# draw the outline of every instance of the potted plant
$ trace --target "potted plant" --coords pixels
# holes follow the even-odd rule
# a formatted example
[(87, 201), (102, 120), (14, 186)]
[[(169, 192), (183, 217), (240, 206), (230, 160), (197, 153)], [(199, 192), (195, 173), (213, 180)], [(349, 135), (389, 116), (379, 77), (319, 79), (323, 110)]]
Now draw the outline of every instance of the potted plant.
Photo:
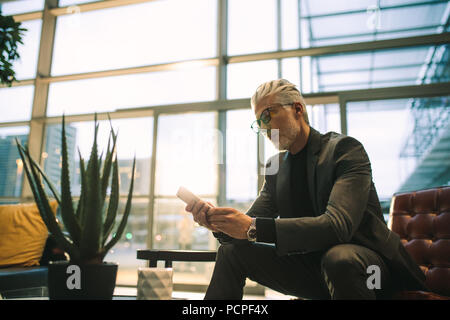
[[(116, 148), (117, 135), (111, 126), (108, 144), (104, 161), (98, 153), (97, 140), (98, 127), (96, 115), (94, 140), (87, 166), (79, 151), (81, 183), (81, 194), (77, 205), (75, 205), (71, 194), (67, 145), (65, 133), (65, 119), (63, 115), (61, 150), (62, 150), (61, 183), (60, 193), (37, 163), (32, 158), (27, 147), (23, 147), (17, 139), (16, 140), (23, 166), (41, 216), (49, 231), (70, 257), (69, 261), (60, 261), (49, 264), (48, 277), (48, 287), (50, 299), (112, 299), (118, 267), (117, 263), (108, 263), (103, 261), (109, 250), (119, 241), (126, 226), (131, 207), (134, 179), (134, 175), (136, 158), (134, 158), (128, 197), (121, 222), (111, 237), (116, 218), (119, 201), (119, 169)], [(65, 234), (59, 227), (58, 222), (50, 208), (49, 199), (44, 189), (41, 177), (45, 180), (58, 204), (58, 208), (66, 230)], [(107, 190), (111, 179), (110, 200), (106, 201)]]
[(20, 56), (17, 50), (18, 48), (18, 43), (23, 44), (22, 40), (23, 32), (28, 30), (20, 27), (22, 23), (18, 22), (15, 22), (12, 16), (2, 16), (0, 8), (0, 84), (4, 84), (8, 86), (12, 86), (12, 82), (16, 80), (14, 71), (12, 68), (12, 62), (20, 58)]

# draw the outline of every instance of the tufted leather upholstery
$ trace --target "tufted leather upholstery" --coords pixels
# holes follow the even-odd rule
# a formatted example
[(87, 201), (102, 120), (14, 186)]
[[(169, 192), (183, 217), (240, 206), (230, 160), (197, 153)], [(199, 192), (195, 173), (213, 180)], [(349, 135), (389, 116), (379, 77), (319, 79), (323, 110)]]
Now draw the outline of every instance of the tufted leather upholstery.
[(395, 194), (392, 199), (388, 225), (390, 229), (398, 234), (406, 249), (412, 257), (419, 265), (426, 276), (426, 286), (433, 292), (441, 295), (450, 296), (450, 187), (440, 187), (436, 188), (412, 192)]

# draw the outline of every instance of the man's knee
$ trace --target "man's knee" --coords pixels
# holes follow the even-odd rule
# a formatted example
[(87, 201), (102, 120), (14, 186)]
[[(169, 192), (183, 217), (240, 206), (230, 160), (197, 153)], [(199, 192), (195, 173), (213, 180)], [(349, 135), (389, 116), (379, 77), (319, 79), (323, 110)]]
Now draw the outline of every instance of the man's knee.
[(231, 244), (223, 244), (219, 246), (218, 251), (218, 257), (233, 258), (245, 257), (248, 253), (250, 249), (250, 246), (241, 244), (234, 244), (229, 243)]
[(323, 256), (321, 261), (322, 273), (324, 273), (329, 280), (338, 279), (344, 279), (355, 275), (360, 274), (365, 272), (364, 265), (357, 253), (353, 245), (345, 245), (337, 245), (328, 250)]

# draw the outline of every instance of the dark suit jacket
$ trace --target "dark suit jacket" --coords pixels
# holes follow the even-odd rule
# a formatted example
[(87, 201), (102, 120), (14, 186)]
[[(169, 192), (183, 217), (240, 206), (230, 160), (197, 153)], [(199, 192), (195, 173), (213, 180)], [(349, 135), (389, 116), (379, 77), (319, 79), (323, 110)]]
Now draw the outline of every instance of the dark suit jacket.
[[(354, 138), (332, 132), (323, 135), (311, 128), (307, 152), (307, 181), (314, 210), (314, 217), (283, 218), (275, 219), (276, 237), (276, 248), (279, 255), (306, 253), (316, 251), (324, 251), (338, 244), (349, 243), (365, 246), (381, 254), (390, 265), (396, 287), (413, 290), (426, 290), (423, 283), (425, 278), (424, 274), (404, 248), (397, 234), (389, 230), (383, 218), (382, 211), (372, 177), (370, 161), (361, 143)], [(246, 213), (253, 217), (269, 217), (273, 218), (291, 216), (290, 171), (290, 158), (287, 151), (274, 155), (267, 164), (264, 184), (259, 195)], [(276, 174), (268, 175), (268, 169), (279, 160), (279, 169)]]

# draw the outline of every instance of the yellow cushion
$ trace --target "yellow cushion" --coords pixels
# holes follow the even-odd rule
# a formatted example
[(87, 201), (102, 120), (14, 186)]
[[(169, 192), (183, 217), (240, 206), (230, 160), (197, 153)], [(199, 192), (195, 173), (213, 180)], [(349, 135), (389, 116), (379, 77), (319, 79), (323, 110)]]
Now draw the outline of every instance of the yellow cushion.
[[(36, 204), (30, 204), (0, 205), (0, 267), (13, 266), (32, 266), (39, 265), (39, 260), (41, 259), (48, 235), (48, 230), (40, 215)], [(57, 207), (57, 201), (51, 201), (50, 204), (54, 213), (56, 213)]]

